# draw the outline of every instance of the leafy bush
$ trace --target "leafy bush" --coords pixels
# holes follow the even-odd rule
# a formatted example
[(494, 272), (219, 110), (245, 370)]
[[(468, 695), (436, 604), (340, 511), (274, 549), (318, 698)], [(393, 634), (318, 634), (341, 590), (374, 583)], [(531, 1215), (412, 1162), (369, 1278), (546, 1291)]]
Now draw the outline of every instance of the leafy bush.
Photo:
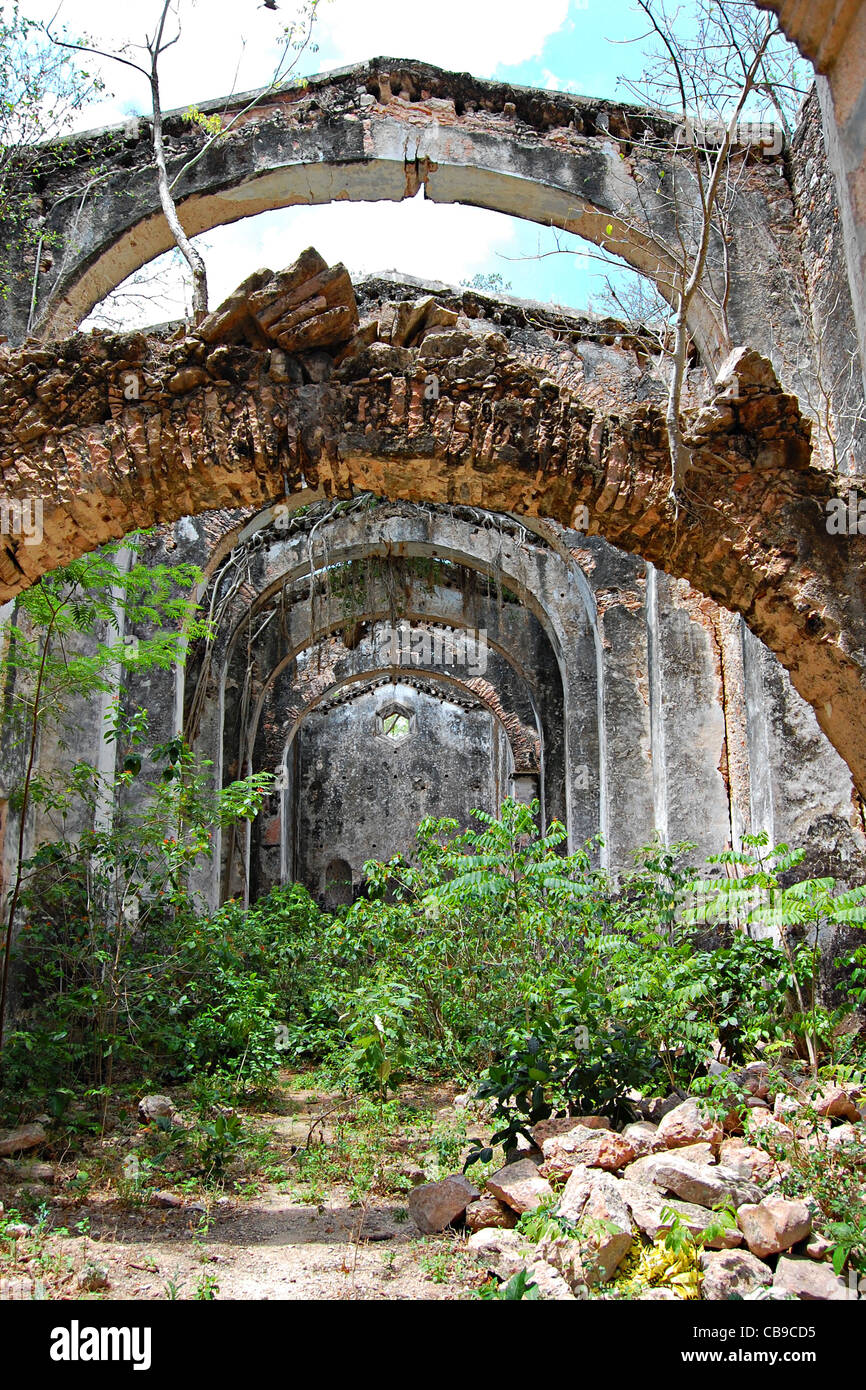
[[(281, 1063), (318, 1062), (340, 1086), (385, 1096), (405, 1079), (459, 1078), (495, 1104), (496, 1144), (508, 1145), (548, 1115), (600, 1112), (617, 1122), (633, 1117), (635, 1096), (701, 1086), (714, 1053), (735, 1066), (760, 1054), (838, 1061), (859, 1047), (855, 1030), (838, 1035), (840, 1014), (819, 1001), (820, 931), (826, 923), (864, 923), (866, 889), (838, 890), (832, 878), (788, 883), (800, 854), (753, 837), (741, 853), (716, 856), (705, 879), (687, 864), (693, 845), (647, 846), (620, 888), (593, 864), (593, 843), (570, 855), (563, 853), (564, 829), (556, 824), (539, 834), (537, 807), (506, 800), (498, 818), (477, 811), (468, 831), (447, 819), (421, 822), (413, 863), (366, 864), (366, 895), (334, 914), (325, 913), (298, 884), (278, 888), (248, 909), (233, 901), (208, 917), (187, 894), (188, 868), (209, 849), (209, 825), (219, 818), (254, 814), (263, 789), (255, 780), (230, 787), (211, 805), (189, 752), (178, 741), (143, 756), (141, 721), (126, 731), (125, 786), (154, 768), (149, 798), (107, 830), (40, 847), (27, 871), (19, 956), (27, 1025), (11, 1038), (3, 1058), (7, 1089), (39, 1089), (58, 1106), (76, 1085), (108, 1086), (115, 1062), (170, 1082), (211, 1075), (234, 1094), (267, 1088)], [(92, 771), (77, 769), (76, 795), (96, 796)], [(856, 951), (852, 989), (859, 989)]]

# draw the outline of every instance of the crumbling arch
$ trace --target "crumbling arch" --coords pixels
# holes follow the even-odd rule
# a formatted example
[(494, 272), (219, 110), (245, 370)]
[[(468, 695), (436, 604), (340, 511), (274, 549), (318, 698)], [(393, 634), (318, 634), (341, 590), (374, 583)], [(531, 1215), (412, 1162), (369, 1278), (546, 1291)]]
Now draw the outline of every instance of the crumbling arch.
[[(249, 735), (244, 752), (245, 769), (249, 769), (263, 713), (271, 700), (272, 692), (280, 677), (291, 670), (298, 656), (314, 650), (340, 630), (341, 620), (337, 618), (323, 624), (311, 633), (306, 643), (285, 656), (262, 678), (260, 691), (249, 718)], [(332, 696), (334, 692), (364, 678), (366, 673), (362, 671), (348, 674), (337, 682), (293, 681), (293, 696), (286, 712), (294, 730), (312, 704)], [(491, 703), (492, 686), (480, 676), (459, 677), (452, 671), (443, 671), (421, 661), (410, 665), (394, 664), (384, 667), (376, 667), (377, 671), (399, 672), (407, 678), (418, 672), (464, 687), (469, 694), (483, 703)], [(432, 605), (431, 611), (409, 610), (404, 619), (412, 630), (420, 630), (448, 625), (450, 629), (467, 632), (472, 630), (469, 624), (459, 622), (454, 615), (438, 615)], [(522, 683), (534, 717), (537, 739), (541, 741), (541, 719), (534, 692), (526, 674), (520, 671), (513, 654), (500, 645), (490, 642), (491, 647)], [(372, 628), (389, 621), (387, 610), (371, 610), (359, 617), (359, 622)], [(515, 742), (515, 760), (522, 770), (529, 770), (530, 762), (535, 763), (529, 750), (529, 740), (523, 739), (524, 752)], [(496, 717), (504, 721), (510, 741), (515, 741), (515, 725), (507, 720), (498, 701)], [(522, 724), (520, 716), (516, 714), (512, 718)]]
[[(208, 348), (193, 336), (171, 343), (139, 336), (72, 340), (53, 349), (24, 349), (8, 358), (0, 386), (0, 439), (8, 498), (43, 498), (45, 535), (41, 547), (9, 541), (0, 554), (0, 597), (8, 598), (40, 574), (128, 530), (215, 509), (266, 506), (308, 488), (346, 497), (355, 489), (397, 499), (470, 504), (491, 510), (547, 518), (596, 534), (675, 576), (741, 616), (781, 661), (852, 772), (860, 795), (866, 794), (866, 604), (863, 538), (828, 534), (827, 503), (848, 485), (811, 462), (809, 426), (764, 359), (744, 351), (729, 365), (708, 401), (685, 409), (682, 424), (691, 456), (687, 511), (669, 500), (669, 456), (663, 412), (651, 402), (628, 406), (563, 387), (510, 347), (505, 333), (429, 333), (412, 349), (377, 341), (348, 357), (323, 384), (294, 385), (273, 380), (267, 351), (223, 344)], [(148, 386), (138, 403), (124, 398), (123, 380), (133, 366)], [(438, 390), (427, 394), (432, 373)]]
[[(340, 565), (369, 557), (424, 558), (439, 559), (472, 569), (490, 579), (498, 575), (544, 627), (560, 660), (567, 640), (559, 608), (538, 598), (543, 583), (533, 571), (533, 558), (505, 533), (449, 514), (446, 529), (461, 542), (443, 540), (435, 513), (421, 512), (408, 516), (402, 511), (389, 512), (387, 508), (363, 517), (364, 531), (359, 535), (359, 516), (328, 518), (326, 534), (308, 541), (303, 532), (288, 544), (266, 587), (257, 594), (251, 610), (245, 602), (238, 605), (238, 615), (226, 643), (227, 647), (237, 642), (248, 614), (276, 596), (282, 587), (320, 574), (327, 565)], [(597, 614), (594, 594), (578, 561), (554, 549), (545, 563), (556, 569), (550, 583), (570, 589), (576, 583), (578, 600), (590, 626), (596, 626)], [(237, 529), (235, 545), (273, 525), (281, 515), (281, 503), (263, 509)], [(230, 547), (228, 540), (220, 542), (223, 556)], [(549, 544), (548, 537), (539, 525), (540, 539)], [(526, 518), (527, 529), (534, 530), (532, 518)]]
[[(348, 670), (334, 679), (334, 652), (328, 652), (321, 677), (314, 666), (296, 674), (295, 663), (299, 655), (312, 654), (345, 626), (345, 616), (338, 611), (326, 616), (271, 668), (260, 671), (256, 698), (246, 716), (240, 765), (228, 775), (243, 775), (262, 770), (274, 772), (284, 765), (286, 751), (310, 710), (347, 687), (386, 677), (403, 684), (429, 680), (488, 710), (499, 725), (512, 750), (512, 763), (523, 772), (539, 773), (543, 804), (546, 786), (555, 816), (568, 818), (568, 770), (563, 750), (548, 769), (544, 754), (544, 733), (564, 725), (564, 699), (545, 713), (544, 728), (531, 686), (507, 650), (490, 641), (491, 654), (500, 657), (499, 665), (481, 677), (430, 665), (426, 660), (408, 665), (381, 666), (375, 628), (390, 621), (388, 609), (368, 609), (357, 615), (359, 623), (370, 629), (367, 640), (352, 651)], [(422, 629), (446, 624), (453, 629), (469, 629), (453, 611), (442, 612), (434, 597), (419, 611), (407, 610), (406, 623)], [(220, 778), (237, 742), (235, 726), (227, 720), (225, 694), (219, 700), (220, 766), (216, 770)], [(588, 796), (578, 830), (588, 835), (598, 829), (595, 802)], [(528, 706), (534, 726), (524, 723)], [(280, 677), (288, 679), (287, 687), (281, 688)], [(227, 671), (220, 688), (225, 690)], [(510, 670), (513, 679), (504, 680)], [(515, 704), (515, 690), (521, 695)]]
[(433, 684), (456, 696), (462, 701), (481, 705), (498, 722), (512, 751), (515, 772), (538, 772), (537, 744), (535, 757), (528, 739), (519, 739), (518, 723), (501, 704), (493, 687), (483, 680), (467, 679), (427, 666), (412, 667), (372, 665), (368, 670), (351, 673), (339, 680), (325, 684), (319, 689), (313, 681), (304, 692), (301, 705), (294, 717), (283, 744), (283, 759), (295, 739), (299, 729), (309, 714), (323, 704), (332, 702), (344, 692), (390, 681), (394, 684)]
[[(682, 158), (675, 122), (639, 109), (567, 95), (509, 89), (413, 61), (382, 59), (277, 91), (245, 113), (223, 138), (203, 152), (204, 132), (177, 112), (165, 115), (173, 173), (191, 157), (200, 156), (177, 190), (181, 215), (190, 236), (262, 211), (341, 200), (399, 201), (423, 191), (429, 200), (484, 208), (566, 230), (607, 249), (653, 280), (672, 299), (676, 228), (659, 168)], [(121, 280), (174, 244), (158, 202), (147, 123), (136, 121), (67, 141), (56, 186), (40, 181), (45, 228), (59, 249), (32, 272), (24, 266), (6, 313), (6, 334), (15, 342), (33, 325), (47, 339), (70, 333)], [(718, 368), (731, 345), (721, 311), (708, 293), (700, 290), (690, 313), (690, 329), (707, 365)], [(744, 196), (731, 250), (741, 279), (776, 276), (775, 257), (751, 235), (748, 196)], [(81, 196), (73, 171), (87, 164), (93, 150), (107, 166)], [(227, 121), (250, 102), (247, 96), (208, 102), (201, 110)], [(775, 172), (769, 160), (756, 186)], [(36, 314), (31, 326), (31, 297), (35, 288)]]
[(333, 911), (337, 907), (351, 904), (353, 896), (353, 875), (352, 866), (344, 859), (338, 857), (329, 861), (324, 875), (323, 890), (324, 904), (327, 910)]
[[(313, 544), (313, 572), (318, 574), (322, 564), (337, 565), (374, 558), (439, 558), (492, 579), (498, 576), (540, 624), (557, 661), (566, 717), (563, 724), (564, 759), (567, 770), (563, 811), (574, 846), (600, 829), (607, 843), (607, 769), (604, 757), (605, 702), (602, 639), (593, 592), (579, 564), (554, 550), (539, 553), (522, 547), (513, 537), (456, 517), (385, 508), (364, 517), (362, 528), (356, 515), (332, 518), (320, 534), (320, 548), (303, 533), (280, 545), (269, 573), (270, 582), (253, 597), (239, 592), (233, 617), (229, 614), (216, 662), (222, 702), (233, 654), (266, 604), (275, 600), (286, 586), (309, 579)], [(460, 627), (469, 626), (456, 610), (426, 605), (405, 615), (413, 621), (437, 620)], [(300, 604), (301, 626), (293, 643), (285, 649), (281, 670), (314, 638), (306, 628), (307, 608)], [(487, 640), (527, 681), (527, 673), (498, 633), (492, 629)], [(321, 614), (317, 635), (346, 626), (338, 603), (334, 612)], [(563, 623), (560, 598), (568, 593), (578, 600), (580, 619)], [(352, 620), (374, 622), (387, 618), (386, 606), (353, 611)], [(245, 537), (273, 523), (274, 513), (267, 510), (243, 526)], [(595, 686), (588, 701), (578, 673), (591, 664), (595, 669)], [(260, 718), (260, 705), (250, 726)]]

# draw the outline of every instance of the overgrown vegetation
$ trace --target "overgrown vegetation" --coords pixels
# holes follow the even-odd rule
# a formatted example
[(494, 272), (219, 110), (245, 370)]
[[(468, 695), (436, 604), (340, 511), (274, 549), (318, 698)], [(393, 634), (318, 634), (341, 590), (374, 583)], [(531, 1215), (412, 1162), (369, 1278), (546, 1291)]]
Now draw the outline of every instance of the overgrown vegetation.
[[(368, 863), (365, 895), (350, 906), (326, 914), (298, 884), (278, 888), (247, 910), (235, 900), (209, 916), (190, 890), (190, 870), (210, 850), (209, 831), (218, 821), (253, 815), (267, 783), (260, 775), (214, 796), (180, 740), (144, 753), (146, 723), (141, 715), (116, 717), (107, 734), (120, 745), (113, 821), (44, 843), (24, 866), (18, 941), (19, 1020), (3, 1051), (6, 1099), (42, 1096), (43, 1107), (59, 1114), (79, 1088), (100, 1089), (137, 1068), (164, 1085), (210, 1075), (235, 1098), (268, 1089), (282, 1065), (317, 1064), (335, 1085), (385, 1098), (407, 1080), (455, 1079), (493, 1101), (500, 1123), (492, 1142), (505, 1145), (550, 1113), (598, 1111), (620, 1121), (632, 1117), (631, 1097), (696, 1087), (714, 1054), (735, 1065), (755, 1057), (803, 1060), (813, 1073), (857, 1069), (861, 1050), (853, 1011), (863, 1003), (862, 948), (845, 997), (832, 1007), (819, 1001), (822, 927), (866, 920), (866, 888), (839, 892), (828, 878), (782, 884), (803, 856), (753, 836), (742, 853), (717, 856), (707, 878), (684, 866), (693, 846), (648, 847), (620, 887), (593, 864), (592, 845), (564, 856), (562, 826), (537, 832), (537, 807), (506, 800), (499, 818), (480, 812), (466, 832), (447, 819), (421, 822), (414, 862)], [(69, 819), (74, 804), (95, 819), (102, 786), (93, 769), (78, 764), (64, 790), (41, 791), (42, 802)], [(772, 922), (778, 939), (761, 934)]]
[[(293, 1183), (299, 1195), (318, 1203), (337, 1184), (362, 1205), (377, 1193), (399, 1200), (419, 1179), (418, 1167), (393, 1160), (395, 1129), (423, 1160), (422, 1179), (465, 1168), (477, 1183), (534, 1124), (553, 1115), (603, 1114), (616, 1124), (633, 1119), (640, 1096), (703, 1092), (719, 1119), (744, 1104), (726, 1069), (760, 1058), (771, 1066), (775, 1094), (793, 1089), (815, 1132), (779, 1144), (786, 1193), (810, 1197), (838, 1268), (866, 1269), (866, 1226), (860, 1148), (829, 1136), (809, 1098), (831, 1079), (862, 1087), (866, 945), (842, 961), (844, 985), (832, 1001), (820, 985), (831, 929), (866, 924), (866, 887), (842, 887), (829, 877), (798, 879), (804, 853), (756, 835), (697, 869), (692, 843), (646, 846), (621, 882), (599, 867), (596, 841), (567, 854), (563, 826), (538, 827), (539, 805), (506, 800), (497, 816), (476, 810), (468, 830), (449, 818), (422, 821), (412, 861), (368, 862), (364, 891), (351, 905), (326, 913), (297, 883), (280, 887), (249, 907), (236, 900), (209, 912), (202, 894), (217, 828), (255, 817), (272, 779), (260, 773), (216, 791), (208, 769), (179, 737), (155, 744), (144, 712), (111, 697), (119, 665), (156, 673), (178, 660), (191, 637), (208, 638), (208, 627), (183, 597), (198, 576), (186, 566), (170, 569), (144, 564), (139, 536), (32, 585), (20, 603), (3, 658), (6, 757), (19, 769), (10, 804), (34, 825), (36, 849), (25, 856), (23, 834), (6, 904), (14, 1011), (2, 1045), (0, 1102), (4, 1124), (47, 1113), (82, 1166), (67, 1184), (71, 1196), (108, 1181), (122, 1201), (140, 1206), (166, 1185), (189, 1192), (252, 1192), (263, 1179)], [(697, 1297), (700, 1242), (673, 1219), (669, 1232), (623, 1269), (623, 1288), (673, 1287)], [(279, 1103), (280, 1075), (305, 1069), (335, 1101), (284, 1154), (254, 1117), (257, 1107)], [(41, 739), (71, 743), (83, 703), (102, 698), (107, 756), (100, 767), (74, 760), (66, 776), (45, 781), (37, 773)], [(488, 1107), (493, 1134), (420, 1116), (412, 1087), (457, 1085)], [(181, 1098), (182, 1118), (152, 1120), (140, 1134), (133, 1118), (138, 1095), (159, 1086)], [(433, 1282), (453, 1276), (461, 1252), (432, 1249), (424, 1267)], [(114, 1132), (117, 1143), (93, 1167), (86, 1145)], [(489, 1293), (502, 1298), (536, 1297), (526, 1279)], [(557, 1239), (552, 1215), (542, 1210), (527, 1220)]]

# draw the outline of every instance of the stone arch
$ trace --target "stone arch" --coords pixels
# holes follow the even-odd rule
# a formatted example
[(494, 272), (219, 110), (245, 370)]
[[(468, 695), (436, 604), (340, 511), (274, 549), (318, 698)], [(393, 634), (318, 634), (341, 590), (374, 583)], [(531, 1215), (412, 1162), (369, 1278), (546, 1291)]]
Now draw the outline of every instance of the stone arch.
[(323, 683), (321, 688), (312, 680), (299, 694), (299, 705), (284, 742), (284, 751), (289, 748), (305, 718), (321, 704), (333, 702), (341, 693), (354, 687), (365, 688), (374, 684), (435, 685), (453, 693), (459, 700), (482, 705), (500, 725), (511, 748), (516, 772), (534, 772), (538, 770), (538, 741), (522, 725), (518, 716), (503, 707), (495, 689), (489, 682), (474, 678), (464, 679), (431, 668), (375, 667), (369, 670), (351, 674), (335, 682)]
[[(339, 615), (308, 634), (302, 645), (292, 649), (274, 668), (263, 674), (258, 695), (247, 716), (248, 735), (244, 744), (243, 761), (236, 771), (239, 776), (262, 770), (275, 772), (286, 767), (287, 754), (303, 722), (312, 710), (349, 688), (387, 682), (404, 685), (433, 684), (451, 693), (449, 698), (485, 709), (499, 726), (511, 750), (512, 765), (523, 771), (545, 771), (541, 722), (530, 687), (525, 692), (534, 710), (536, 726), (524, 724), (524, 716), (501, 685), (495, 672), (489, 672), (493, 680), (423, 664), (379, 666), (375, 640), (367, 657), (359, 646), (360, 663), (335, 679), (333, 668), (327, 663), (321, 673), (314, 668), (291, 680), (289, 700), (284, 700), (279, 689), (279, 676), (290, 671), (299, 652), (312, 652), (343, 625)], [(568, 807), (568, 767), (562, 755), (550, 768), (551, 784), (545, 776), (540, 799), (554, 802), (553, 814), (564, 815), (560, 807)], [(228, 725), (220, 732), (220, 763), (223, 768), (230, 751)], [(387, 610), (365, 612), (361, 618), (365, 625), (389, 621)], [(430, 613), (410, 612), (407, 620), (421, 628), (434, 622)], [(581, 821), (577, 833), (594, 833), (598, 823), (593, 801), (586, 827)], [(506, 652), (502, 651), (502, 667), (516, 669)], [(444, 615), (451, 627), (459, 626), (452, 613)], [(224, 720), (225, 698), (219, 700), (220, 718)], [(222, 838), (217, 829), (214, 842), (219, 845)], [(217, 891), (215, 878), (210, 893)], [(282, 821), (287, 820), (283, 804)], [(221, 881), (226, 882), (224, 865)]]
[(351, 905), (353, 898), (354, 877), (351, 865), (343, 858), (337, 857), (329, 861), (326, 868), (322, 885), (324, 905), (328, 911), (337, 907)]
[[(0, 598), (9, 598), (39, 574), (127, 531), (211, 509), (266, 506), (306, 488), (347, 497), (355, 488), (396, 499), (467, 503), (496, 511), (548, 518), (591, 532), (679, 578), (742, 617), (787, 668), (795, 685), (850, 768), (861, 797), (866, 791), (866, 595), (865, 536), (828, 534), (827, 506), (843, 485), (810, 458), (810, 429), (795, 399), (781, 390), (768, 362), (745, 350), (728, 366), (708, 400), (685, 409), (682, 425), (691, 454), (687, 511), (669, 499), (669, 459), (663, 411), (652, 403), (625, 404), (558, 385), (501, 333), (456, 332), (430, 332), (411, 349), (377, 341), (347, 357), (324, 383), (295, 386), (272, 378), (268, 352), (241, 345), (207, 346), (193, 336), (171, 343), (141, 336), (70, 340), (54, 349), (26, 348), (7, 356), (0, 388), (0, 442), (9, 499), (43, 498), (45, 536), (39, 547), (11, 541), (0, 554)], [(125, 401), (122, 382), (132, 365), (148, 388), (146, 399)], [(424, 394), (432, 373), (438, 383), (435, 398)]]
[[(605, 713), (595, 685), (588, 708), (577, 671), (587, 664), (587, 654), (598, 676), (600, 634), (596, 624), (561, 625), (553, 607), (548, 615), (543, 603), (520, 602), (534, 617), (551, 648), (557, 674), (557, 692), (552, 696), (536, 689), (512, 641), (492, 623), (487, 629), (486, 645), (510, 668), (523, 689), (539, 735), (558, 744), (555, 755), (551, 748), (547, 766), (551, 779), (547, 795), (550, 813), (566, 821), (574, 845), (582, 842), (606, 824), (606, 772), (601, 759), (603, 743), (597, 728)], [(340, 601), (318, 614), (312, 627), (307, 603), (297, 604), (298, 622), (291, 626), (290, 641), (281, 647), (279, 661), (271, 670), (258, 672), (259, 690), (246, 718), (252, 741), (267, 709), (271, 711), (275, 688), (281, 676), (290, 671), (299, 654), (346, 627), (346, 613)], [(244, 659), (242, 642), (248, 623), (255, 626), (265, 604), (281, 592), (284, 576), (280, 565), (280, 574), (255, 598), (243, 597), (244, 617), (238, 619), (217, 667), (220, 717), (225, 718), (227, 685), (234, 669), (234, 684), (239, 686)], [(460, 595), (456, 578), (452, 586), (438, 587), (428, 595), (422, 586), (402, 615), (409, 623), (468, 630), (477, 625), (463, 614), (459, 603), (447, 603), (448, 594)], [(363, 542), (345, 533), (341, 542), (329, 541), (329, 559), (338, 565), (349, 557), (387, 554), (385, 547), (369, 537)], [(352, 607), (351, 620), (361, 626), (390, 620), (386, 594), (374, 594), (360, 607)], [(502, 556), (504, 582), (525, 593), (531, 583), (530, 565), (521, 580), (512, 550)], [(436, 545), (418, 540), (407, 547), (410, 554), (426, 556), (436, 551), (459, 554), (443, 544), (440, 538)], [(303, 561), (293, 568), (290, 555), (282, 557), (288, 574), (305, 578), (308, 572)], [(559, 584), (567, 581), (559, 556), (551, 559)], [(485, 573), (482, 546), (474, 559), (478, 572)], [(407, 522), (411, 534), (413, 518), (397, 516), (390, 520)], [(249, 742), (243, 755), (247, 767), (253, 744)], [(424, 533), (424, 516), (415, 518)], [(404, 549), (392, 539), (395, 552)], [(227, 744), (222, 757), (228, 758)]]
[[(608, 769), (604, 755), (606, 718), (602, 640), (593, 591), (577, 559), (570, 554), (551, 526), (538, 528), (545, 533), (537, 550), (522, 545), (513, 519), (501, 518), (517, 535), (489, 527), (456, 512), (383, 506), (370, 513), (352, 513), (311, 524), (320, 541), (318, 546), (303, 532), (280, 541), (280, 532), (272, 528), (274, 558), (267, 560), (268, 583), (254, 594), (239, 588), (232, 612), (224, 617), (226, 635), (215, 652), (213, 669), (220, 688), (220, 706), (225, 709), (225, 688), (233, 651), (264, 606), (281, 592), (284, 585), (308, 579), (311, 562), (317, 575), (324, 564), (340, 565), (373, 557), (440, 558), (489, 578), (497, 574), (538, 622), (551, 646), (562, 690), (562, 756), (565, 767), (563, 794), (551, 797), (552, 813), (565, 820), (573, 848), (600, 830), (605, 840), (603, 858), (608, 858)], [(283, 657), (283, 671), (316, 636), (336, 631), (343, 625), (338, 606), (314, 635), (303, 626)], [(250, 520), (238, 522), (230, 534), (239, 542), (274, 526), (275, 510), (271, 507)], [(438, 620), (458, 628), (467, 626), (456, 611), (424, 605), (408, 615), (417, 622)], [(487, 640), (526, 684), (529, 678), (511, 647), (490, 627)], [(537, 728), (550, 730), (551, 711), (539, 707), (529, 682), (527, 687)], [(584, 621), (562, 622), (562, 602), (567, 592), (578, 605)], [(362, 622), (380, 621), (388, 617), (384, 608), (374, 608), (352, 615)], [(260, 699), (269, 700), (277, 670), (266, 679)], [(587, 693), (585, 667), (594, 669), (594, 685)], [(557, 759), (551, 758), (551, 772), (558, 787)], [(261, 703), (250, 724), (255, 727), (262, 716)]]
[[(490, 578), (499, 570), (503, 579), (545, 628), (557, 654), (561, 658), (566, 637), (557, 606), (538, 598), (539, 582), (528, 573), (531, 567), (516, 542), (504, 534), (451, 514), (446, 519), (447, 530), (461, 542), (444, 541), (434, 513), (408, 515), (399, 511), (365, 518), (365, 534), (358, 536), (358, 517), (351, 516), (344, 525), (338, 516), (328, 522), (327, 550), (322, 543), (320, 561), (315, 560), (315, 540), (311, 550), (302, 534), (274, 571), (267, 586), (257, 593), (253, 609), (277, 594), (282, 586), (321, 572), (322, 564), (340, 564), (370, 556), (421, 557), (437, 558), (471, 568)], [(568, 586), (575, 580), (580, 603), (590, 625), (597, 619), (594, 594), (578, 561), (566, 554), (561, 540), (538, 525), (539, 538), (551, 546), (551, 559), (557, 568), (552, 583)], [(235, 529), (236, 543), (273, 525), (281, 504), (264, 509)], [(228, 640), (229, 645), (236, 641), (248, 611), (246, 600), (238, 605), (239, 616)], [(224, 556), (231, 546), (227, 538), (220, 546)], [(534, 529), (533, 518), (526, 518), (527, 529)]]
[[(628, 265), (650, 276), (669, 299), (673, 297), (674, 218), (658, 168), (687, 167), (673, 121), (632, 107), (563, 94), (512, 89), (408, 60), (380, 59), (278, 90), (253, 107), (249, 95), (205, 103), (201, 109), (228, 122), (247, 107), (225, 138), (203, 151), (204, 132), (177, 112), (164, 116), (174, 170), (198, 156), (177, 193), (186, 232), (193, 235), (262, 211), (342, 200), (401, 200), (422, 191), (429, 200), (489, 209), (567, 230), (620, 256)], [(40, 178), (39, 192), (56, 252), (36, 274), (38, 326), (43, 337), (58, 337), (75, 329), (95, 304), (137, 268), (174, 245), (157, 198), (147, 122), (138, 120), (68, 140), (57, 180)], [(731, 252), (742, 280), (777, 277), (776, 257), (751, 234), (753, 199), (763, 197), (769, 221), (783, 222), (774, 212), (776, 161), (759, 161), (735, 218)], [(689, 329), (706, 363), (717, 369), (731, 346), (721, 311), (706, 286), (696, 295)], [(31, 268), (24, 267), (6, 311), (6, 334), (16, 342), (30, 325)], [(105, 167), (83, 197), (69, 171), (86, 165), (93, 151)], [(734, 333), (769, 350), (770, 340), (753, 338), (763, 324), (749, 315), (750, 335), (737, 322), (738, 304), (733, 304)]]

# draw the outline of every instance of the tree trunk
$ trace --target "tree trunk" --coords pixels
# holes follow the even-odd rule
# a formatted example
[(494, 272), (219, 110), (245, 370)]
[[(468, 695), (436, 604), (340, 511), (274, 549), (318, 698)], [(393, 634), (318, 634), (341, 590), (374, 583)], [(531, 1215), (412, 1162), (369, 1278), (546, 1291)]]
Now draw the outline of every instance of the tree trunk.
[(190, 269), (193, 286), (193, 299), (192, 306), (194, 323), (199, 323), (208, 311), (207, 275), (204, 260), (192, 243), (182, 226), (170, 188), (164, 149), (161, 106), (158, 75), (155, 58), (150, 79), (151, 84), (153, 115), (153, 145), (157, 170), (158, 189), (161, 206), (173, 236)]

